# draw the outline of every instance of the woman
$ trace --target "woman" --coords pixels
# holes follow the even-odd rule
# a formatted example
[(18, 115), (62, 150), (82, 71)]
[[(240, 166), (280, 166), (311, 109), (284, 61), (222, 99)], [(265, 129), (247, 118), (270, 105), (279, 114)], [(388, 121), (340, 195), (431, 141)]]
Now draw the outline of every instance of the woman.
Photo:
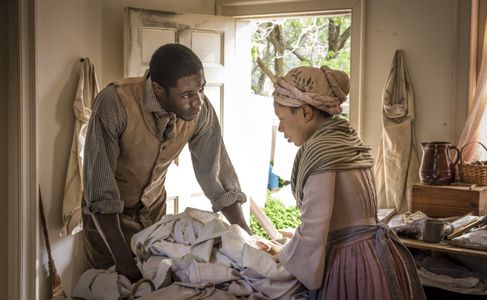
[(341, 107), (351, 87), (346, 73), (323, 66), (321, 68), (307, 67), (294, 68), (276, 81), (274, 95), (274, 110), (279, 119), (279, 129), (289, 141), (300, 147), (295, 159), (291, 181), (293, 192), (301, 212), (301, 223), (290, 242), (276, 255), (283, 266), (308, 288), (311, 299), (426, 299), (417, 274), (412, 257), (405, 247), (388, 227), (377, 222), (376, 215), (377, 209), (374, 177), (372, 169), (373, 163), (369, 147), (364, 145), (349, 122), (339, 117)]

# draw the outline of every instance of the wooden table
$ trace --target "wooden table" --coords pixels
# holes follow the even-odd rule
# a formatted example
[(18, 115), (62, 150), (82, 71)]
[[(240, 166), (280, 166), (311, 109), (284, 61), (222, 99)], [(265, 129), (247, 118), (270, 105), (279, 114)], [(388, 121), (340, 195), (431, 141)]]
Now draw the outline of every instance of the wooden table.
[(487, 258), (487, 251), (484, 251), (460, 247), (443, 242), (437, 243), (429, 243), (418, 240), (405, 238), (399, 238), (407, 247), (425, 250), (429, 250), (448, 253), (455, 254), (470, 256), (475, 256), (480, 257)]

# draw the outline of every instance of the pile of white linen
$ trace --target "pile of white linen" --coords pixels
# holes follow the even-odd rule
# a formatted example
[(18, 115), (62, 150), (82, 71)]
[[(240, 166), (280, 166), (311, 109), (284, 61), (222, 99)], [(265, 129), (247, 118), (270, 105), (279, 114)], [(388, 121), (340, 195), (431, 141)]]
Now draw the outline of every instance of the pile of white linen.
[[(162, 220), (134, 235), (131, 241), (132, 251), (136, 254), (139, 268), (144, 278), (150, 279), (158, 290), (151, 294), (149, 286), (144, 283), (138, 291), (137, 296), (145, 296), (140, 300), (159, 299), (171, 299), (170, 295), (176, 291), (180, 293), (184, 290), (195, 299), (195, 292), (199, 295), (198, 299), (281, 299), (306, 299), (305, 288), (270, 255), (262, 250), (255, 244), (255, 240), (237, 225), (229, 225), (218, 218), (215, 213), (188, 208), (183, 213), (165, 216)], [(117, 274), (112, 270), (89, 270), (82, 275), (75, 289), (75, 296), (86, 299), (116, 299), (130, 295), (131, 285), (124, 276)], [(166, 287), (170, 278), (178, 278), (178, 282)]]

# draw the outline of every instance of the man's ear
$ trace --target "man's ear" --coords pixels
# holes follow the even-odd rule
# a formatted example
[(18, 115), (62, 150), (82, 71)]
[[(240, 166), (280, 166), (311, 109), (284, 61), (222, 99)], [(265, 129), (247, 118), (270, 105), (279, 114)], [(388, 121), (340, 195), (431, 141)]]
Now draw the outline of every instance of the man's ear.
[(152, 85), (154, 92), (157, 96), (164, 97), (166, 96), (166, 93), (163, 87), (156, 82), (152, 81)]

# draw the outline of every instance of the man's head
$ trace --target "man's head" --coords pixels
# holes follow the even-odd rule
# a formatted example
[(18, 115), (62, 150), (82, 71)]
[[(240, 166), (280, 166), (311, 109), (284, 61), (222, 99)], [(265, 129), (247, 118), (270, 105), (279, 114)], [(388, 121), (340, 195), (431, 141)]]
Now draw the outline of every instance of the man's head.
[(191, 49), (179, 44), (166, 44), (157, 49), (153, 55), (150, 62), (150, 74), (154, 91), (157, 98), (161, 104), (167, 111), (175, 113), (179, 117), (185, 120), (192, 120), (199, 112), (203, 103), (205, 80), (202, 62)]

